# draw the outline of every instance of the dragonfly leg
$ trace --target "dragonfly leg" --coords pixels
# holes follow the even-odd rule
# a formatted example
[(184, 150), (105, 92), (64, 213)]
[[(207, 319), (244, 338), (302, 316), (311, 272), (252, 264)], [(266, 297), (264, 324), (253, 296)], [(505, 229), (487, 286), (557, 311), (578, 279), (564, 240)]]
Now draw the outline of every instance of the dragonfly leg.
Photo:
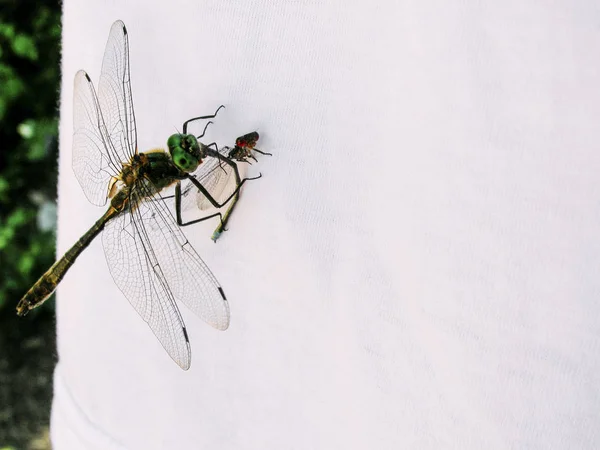
[(183, 127), (183, 134), (187, 134), (187, 125), (191, 122), (198, 120), (203, 120), (208, 119), (215, 118), (220, 109), (225, 107), (224, 105), (220, 105), (217, 109), (214, 114), (205, 116), (201, 116), (193, 118), (190, 119), (184, 122)]
[[(262, 173), (255, 177), (248, 177), (243, 179), (237, 183), (237, 186), (233, 193), (224, 201), (221, 203), (217, 202), (201, 183), (194, 177), (186, 173), (187, 177), (186, 178), (194, 184), (198, 190), (202, 193), (213, 206), (218, 209), (221, 208), (229, 202), (239, 191), (245, 182), (255, 180), (261, 178)], [(239, 178), (239, 173), (236, 172), (236, 183)], [(177, 195), (177, 188), (176, 190), (176, 197)]]
[[(175, 189), (175, 205), (177, 222), (180, 227), (186, 226), (198, 223), (218, 216), (220, 218), (221, 224), (220, 226), (224, 227), (223, 216), (220, 212), (215, 213), (201, 218), (184, 222), (182, 218), (181, 203), (181, 186), (179, 182)], [(161, 197), (164, 198), (170, 198), (174, 196), (170, 196), (168, 197)]]
[[(215, 229), (211, 238), (215, 243), (224, 231), (227, 231), (226, 225), (233, 212), (238, 201), (240, 196), (239, 189), (233, 198), (225, 214), (221, 219), (221, 222), (217, 228)], [(220, 154), (217, 144), (213, 142), (213, 143), (208, 146), (214, 146), (217, 155), (223, 156), (223, 159), (219, 158), (219, 164), (222, 169), (221, 162), (222, 161), (226, 162), (234, 171), (237, 186), (241, 184), (241, 181), (238, 168), (237, 163), (231, 159)]]
[(197, 136), (197, 139), (201, 139), (204, 136), (209, 125), (213, 123), (212, 121), (208, 121), (205, 126), (201, 135)]
[[(205, 146), (208, 147), (214, 147), (215, 151), (215, 153), (210, 153), (210, 157), (211, 156), (215, 157), (216, 156), (219, 162), (219, 168), (221, 168), (226, 174), (226, 172), (221, 163), (222, 159), (216, 155), (222, 156), (216, 143), (217, 142), (213, 142)], [(239, 182), (239, 175), (237, 171), (237, 167), (233, 168), (236, 172), (236, 182), (240, 183)]]

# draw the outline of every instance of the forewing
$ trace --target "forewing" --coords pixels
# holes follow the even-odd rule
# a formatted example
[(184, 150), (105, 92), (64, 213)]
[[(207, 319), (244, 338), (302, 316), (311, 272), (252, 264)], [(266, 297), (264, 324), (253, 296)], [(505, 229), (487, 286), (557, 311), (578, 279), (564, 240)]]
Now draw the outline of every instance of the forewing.
[(117, 175), (122, 167), (116, 153), (111, 145), (93, 84), (85, 71), (78, 71), (75, 77), (74, 84), (74, 127), (72, 157), (72, 162), (74, 173), (86, 196), (91, 203), (101, 206), (106, 203), (109, 182), (112, 176)]
[(119, 20), (112, 24), (104, 55), (98, 91), (99, 100), (110, 140), (121, 161), (129, 161), (137, 150), (137, 139), (136, 126), (131, 89), (129, 58), (129, 47), (127, 30), (123, 22)]
[(132, 193), (129, 210), (109, 221), (103, 233), (103, 245), (110, 272), (117, 286), (148, 325), (174, 361), (186, 371), (190, 366), (191, 351), (185, 326), (153, 247), (157, 243), (151, 241), (144, 217), (147, 213), (147, 208), (134, 208), (140, 198)]
[(177, 301), (181, 301), (199, 317), (215, 328), (221, 330), (228, 329), (230, 317), (229, 306), (223, 290), (215, 277), (184, 235), (166, 204), (158, 195), (153, 195), (151, 200), (143, 202), (138, 209), (138, 216), (141, 217), (148, 240), (153, 245), (154, 251), (173, 294)]

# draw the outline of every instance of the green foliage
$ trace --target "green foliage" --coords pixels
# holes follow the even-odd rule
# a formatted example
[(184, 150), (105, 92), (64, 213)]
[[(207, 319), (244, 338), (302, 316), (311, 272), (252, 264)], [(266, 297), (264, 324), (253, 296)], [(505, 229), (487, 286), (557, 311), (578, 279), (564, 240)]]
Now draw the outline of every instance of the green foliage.
[(53, 263), (55, 250), (54, 232), (40, 229), (38, 225), (38, 210), (45, 203), (56, 199), (58, 99), (58, 89), (60, 77), (60, 9), (57, 1), (39, 0), (34, 3), (28, 2), (10, 2), (3, 5), (0, 20), (0, 247), (0, 312), (12, 312), (16, 303), (29, 287)]

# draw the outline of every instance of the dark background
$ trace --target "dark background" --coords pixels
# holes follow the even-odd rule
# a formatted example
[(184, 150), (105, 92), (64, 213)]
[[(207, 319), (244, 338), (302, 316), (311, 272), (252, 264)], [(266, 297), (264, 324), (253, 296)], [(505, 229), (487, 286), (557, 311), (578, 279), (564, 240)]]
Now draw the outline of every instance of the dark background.
[(57, 134), (60, 73), (60, 5), (57, 0), (7, 1), (0, 1), (0, 449), (49, 449), (47, 434), (52, 394), (52, 373), (56, 360), (54, 314), (53, 300), (24, 318), (18, 318), (15, 313), (16, 303), (27, 290), (53, 263), (55, 255), (55, 211), (57, 175)]

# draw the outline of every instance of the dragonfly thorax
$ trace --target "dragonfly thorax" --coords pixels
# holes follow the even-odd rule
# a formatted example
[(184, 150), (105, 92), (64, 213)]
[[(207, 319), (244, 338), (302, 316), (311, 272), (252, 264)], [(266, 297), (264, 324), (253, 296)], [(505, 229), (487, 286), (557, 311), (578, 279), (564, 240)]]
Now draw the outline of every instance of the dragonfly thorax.
[(121, 171), (117, 176), (113, 176), (110, 181), (107, 197), (111, 199), (124, 188), (132, 186), (138, 176), (138, 172), (137, 168), (139, 165), (138, 159), (140, 157), (136, 154), (134, 158), (128, 163), (123, 162)]
[(174, 164), (182, 171), (188, 173), (195, 171), (202, 161), (202, 158), (206, 156), (203, 152), (201, 146), (198, 141), (193, 135), (183, 134), (175, 134), (170, 136), (167, 142), (168, 148)]

